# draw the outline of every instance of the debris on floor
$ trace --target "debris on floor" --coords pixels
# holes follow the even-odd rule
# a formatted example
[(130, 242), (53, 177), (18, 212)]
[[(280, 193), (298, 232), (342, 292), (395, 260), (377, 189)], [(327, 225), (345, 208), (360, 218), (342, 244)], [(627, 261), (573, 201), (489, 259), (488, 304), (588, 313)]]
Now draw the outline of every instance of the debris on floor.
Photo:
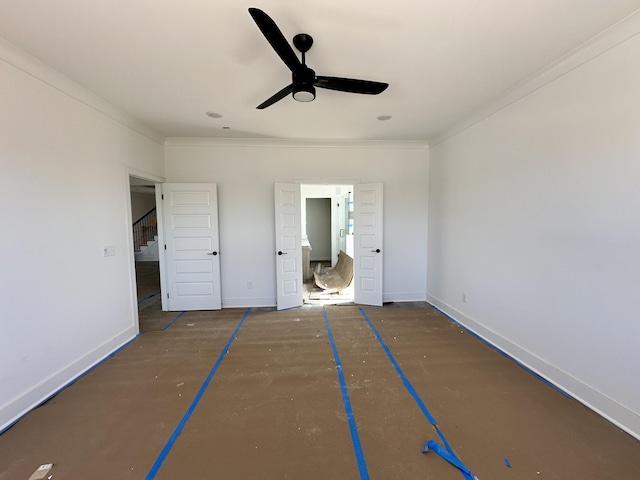
[(338, 260), (335, 266), (324, 271), (322, 273), (314, 272), (314, 276), (315, 284), (327, 293), (337, 293), (347, 288), (350, 284), (353, 278), (353, 259), (343, 251), (341, 250), (338, 257)]
[(46, 478), (48, 473), (50, 472), (53, 467), (53, 464), (41, 464), (36, 470), (29, 478), (28, 480), (42, 480)]

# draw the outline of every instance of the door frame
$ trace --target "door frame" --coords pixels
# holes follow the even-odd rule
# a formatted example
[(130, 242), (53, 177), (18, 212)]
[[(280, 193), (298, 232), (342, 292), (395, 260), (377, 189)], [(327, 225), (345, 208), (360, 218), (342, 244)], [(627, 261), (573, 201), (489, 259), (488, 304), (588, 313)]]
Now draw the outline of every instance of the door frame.
[[(293, 183), (300, 184), (301, 187), (306, 185), (315, 186), (351, 186), (355, 190), (356, 186), (364, 183), (359, 179), (352, 179), (348, 180), (342, 179), (294, 179)], [(335, 227), (334, 223), (335, 219), (334, 210), (335, 206), (332, 200), (331, 211), (331, 215), (332, 231)], [(354, 263), (354, 276), (357, 266), (357, 257), (355, 254), (353, 259)], [(332, 257), (334, 253), (334, 242), (335, 240), (332, 236)], [(337, 255), (336, 258), (332, 258), (332, 265), (334, 265), (337, 260)], [(365, 184), (374, 183), (384, 183), (382, 182), (365, 182)], [(354, 290), (354, 302), (355, 300), (355, 288)]]
[[(159, 177), (149, 173), (137, 170), (124, 165), (124, 185), (126, 185), (125, 206), (125, 217), (128, 247), (127, 251), (129, 270), (130, 297), (131, 301), (130, 308), (132, 317), (134, 321), (137, 335), (140, 332), (139, 325), (137, 287), (137, 283), (135, 265), (135, 256), (133, 248), (133, 242), (131, 192), (131, 185), (130, 178), (133, 177), (156, 184), (156, 210), (160, 216), (161, 208), (157, 199), (158, 184), (165, 181), (164, 177)], [(163, 266), (161, 261), (160, 263), (161, 296), (164, 300), (164, 291), (162, 283), (163, 277)], [(159, 246), (161, 239), (159, 230)]]
[[(346, 180), (342, 179), (338, 180), (328, 180), (314, 179), (310, 180), (304, 179), (295, 179), (292, 183), (300, 184), (302, 188), (304, 185), (315, 186), (324, 186), (328, 187), (335, 186), (350, 186), (355, 188), (355, 185), (360, 184), (361, 180)], [(339, 251), (336, 244), (335, 239), (332, 235), (332, 256), (331, 260), (332, 266), (335, 265)], [(334, 196), (332, 196), (331, 211), (331, 224), (332, 234), (334, 229), (336, 229), (335, 220), (335, 208)], [(325, 197), (307, 197), (310, 198), (327, 198)]]

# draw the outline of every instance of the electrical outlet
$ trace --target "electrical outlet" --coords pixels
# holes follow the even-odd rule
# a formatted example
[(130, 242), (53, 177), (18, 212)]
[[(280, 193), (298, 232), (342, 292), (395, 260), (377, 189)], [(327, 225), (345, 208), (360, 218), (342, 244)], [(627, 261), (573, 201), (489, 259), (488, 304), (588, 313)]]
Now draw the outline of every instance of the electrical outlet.
[(464, 292), (462, 294), (462, 301), (463, 303), (467, 303), (467, 294), (468, 293)]
[(252, 281), (248, 281), (247, 284), (247, 288), (249, 289), (253, 289), (253, 283)]
[(102, 247), (102, 253), (103, 257), (114, 256), (115, 254), (115, 246), (113, 245), (107, 245)]

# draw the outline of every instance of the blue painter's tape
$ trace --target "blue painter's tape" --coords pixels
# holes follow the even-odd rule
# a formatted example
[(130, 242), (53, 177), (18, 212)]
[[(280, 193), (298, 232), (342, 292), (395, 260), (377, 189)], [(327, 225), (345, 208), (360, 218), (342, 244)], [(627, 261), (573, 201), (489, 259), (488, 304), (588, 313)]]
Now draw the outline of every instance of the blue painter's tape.
[(342, 365), (330, 326), (326, 308), (323, 308), (323, 312), (326, 328), (336, 364), (345, 410), (349, 426), (353, 445), (361, 480), (367, 480), (370, 478), (366, 464), (351, 404), (345, 379)]
[(156, 292), (151, 294), (147, 296), (140, 300), (138, 300), (138, 305), (147, 300), (161, 293), (162, 292), (158, 291)]
[(163, 326), (162, 331), (166, 331), (173, 323), (185, 313), (185, 311), (182, 311), (164, 327)]
[(60, 391), (66, 388), (91, 372), (108, 360), (112, 358), (124, 349), (142, 335), (140, 332), (139, 334), (115, 350), (100, 361), (91, 367), (61, 388)]
[(458, 458), (453, 449), (449, 443), (441, 430), (436, 426), (436, 430), (442, 441), (447, 451), (453, 455), (454, 457)]
[(422, 447), (422, 453), (425, 453), (429, 451), (432, 451), (451, 464), (460, 470), (465, 480), (475, 480), (476, 478), (471, 472), (456, 456), (451, 454), (449, 451), (442, 447), (434, 440), (430, 440)]
[(4, 433), (30, 412), (43, 405), (64, 390), (91, 372), (121, 351), (142, 335), (141, 332), (134, 337), (89, 368), (69, 381), (30, 410), (0, 431), (0, 436)]
[(432, 450), (459, 469), (462, 473), (466, 480), (474, 480), (475, 478), (470, 471), (460, 460), (457, 456), (441, 430), (438, 427), (437, 422), (424, 403), (411, 383), (405, 375), (390, 350), (369, 318), (361, 306), (359, 310), (382, 347), (393, 366), (400, 377), (406, 389), (414, 399), (420, 409), (431, 425), (435, 427), (437, 432), (446, 448), (443, 448), (432, 439), (423, 447), (423, 453), (427, 451), (433, 446)]
[(507, 353), (465, 326), (460, 323), (445, 312), (435, 306), (431, 307), (447, 318), (458, 327), (463, 329), (468, 333), (486, 345), (490, 348), (504, 357), (510, 360), (524, 370), (566, 398), (573, 398), (572, 396), (531, 369)]
[(390, 350), (374, 326), (362, 307), (360, 307), (359, 310), (382, 347), (393, 366), (400, 377), (406, 389), (414, 399), (420, 409), (431, 425), (437, 425), (437, 422), (424, 403), (413, 386), (412, 385), (401, 369)]
[(235, 339), (244, 322), (251, 311), (249, 307), (244, 314), (236, 328), (230, 337), (208, 375), (194, 398), (194, 399), (162, 450), (144, 480), (151, 480), (155, 478), (159, 470), (176, 441), (183, 430), (208, 387), (213, 377), (217, 371), (231, 345)]

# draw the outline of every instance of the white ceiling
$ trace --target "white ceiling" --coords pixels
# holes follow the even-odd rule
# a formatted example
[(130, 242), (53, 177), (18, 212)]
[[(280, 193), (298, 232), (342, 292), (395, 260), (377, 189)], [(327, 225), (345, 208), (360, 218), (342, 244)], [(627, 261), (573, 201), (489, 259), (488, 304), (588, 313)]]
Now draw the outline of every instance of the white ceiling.
[[(640, 7), (640, 0), (260, 0), (249, 3), (236, 0), (0, 0), (0, 36), (139, 120), (162, 135), (172, 137), (423, 140), (439, 135), (462, 119), (589, 40)], [(250, 7), (260, 8), (272, 17), (289, 41), (300, 31), (312, 35), (315, 41), (306, 62), (319, 75), (359, 78), (390, 83), (389, 89), (376, 97), (318, 89), (316, 101), (304, 105), (289, 97), (262, 111), (254, 107), (291, 82), (290, 73), (269, 45), (246, 10)], [(224, 115), (219, 120), (206, 117), (207, 110)], [(393, 115), (390, 121), (377, 121), (379, 115)]]

